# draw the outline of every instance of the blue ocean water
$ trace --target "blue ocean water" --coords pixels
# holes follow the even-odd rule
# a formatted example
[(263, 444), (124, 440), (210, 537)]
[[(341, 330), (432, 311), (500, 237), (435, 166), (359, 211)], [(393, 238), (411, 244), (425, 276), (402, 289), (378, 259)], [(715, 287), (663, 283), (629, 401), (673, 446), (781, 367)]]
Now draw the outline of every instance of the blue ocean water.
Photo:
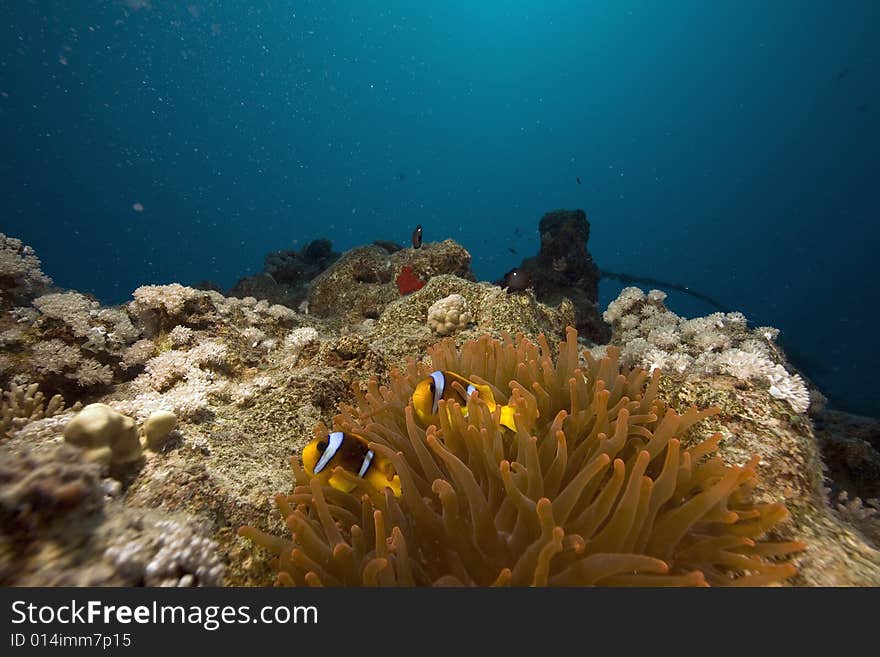
[[(242, 276), (260, 271), (264, 254), (328, 236), (338, 251), (382, 238), (406, 243), (415, 223), (423, 224), (427, 242), (452, 237), (471, 251), (477, 277), (492, 281), (538, 249), (537, 222), (546, 210), (584, 208), (591, 223), (590, 251), (600, 268), (685, 284), (745, 313), (755, 323), (779, 327), (785, 349), (839, 408), (878, 415), (876, 249), (880, 92), (880, 3), (867, 1), (813, 2), (809, 0), (743, 1), (525, 0), (424, 2), (381, 0), (241, 3), (197, 0), (21, 1), (0, 4), (0, 230), (33, 246), (55, 282), (118, 304), (140, 284), (213, 280), (226, 289)], [(681, 315), (705, 314), (713, 309), (684, 294), (671, 294), (668, 305)], [(602, 306), (615, 297), (621, 284), (602, 281)]]

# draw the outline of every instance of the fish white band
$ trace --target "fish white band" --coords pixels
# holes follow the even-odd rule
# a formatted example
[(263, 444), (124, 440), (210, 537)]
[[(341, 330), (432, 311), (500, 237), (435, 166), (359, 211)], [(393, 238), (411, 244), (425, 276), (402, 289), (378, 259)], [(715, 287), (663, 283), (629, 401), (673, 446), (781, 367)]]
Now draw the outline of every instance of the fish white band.
[(358, 476), (363, 477), (369, 468), (375, 453), (371, 450), (368, 450), (360, 469)]
[(313, 472), (316, 474), (320, 473), (327, 465), (336, 453), (342, 444), (344, 439), (344, 433), (340, 431), (328, 434), (328, 439), (329, 443), (315, 467)]
[(445, 377), (441, 371), (434, 371), (430, 375), (434, 381), (435, 386), (432, 409), (432, 414), (435, 415), (439, 412), (439, 401), (442, 397), (445, 387)]

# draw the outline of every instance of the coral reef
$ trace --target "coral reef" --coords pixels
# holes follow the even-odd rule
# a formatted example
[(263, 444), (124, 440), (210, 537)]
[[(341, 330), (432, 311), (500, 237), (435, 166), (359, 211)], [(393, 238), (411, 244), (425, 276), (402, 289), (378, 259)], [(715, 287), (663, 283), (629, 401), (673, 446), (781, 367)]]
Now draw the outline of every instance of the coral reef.
[(43, 273), (41, 269), (41, 262), (31, 247), (23, 244), (21, 240), (0, 233), (0, 310), (5, 310), (12, 307), (24, 305), (40, 294), (47, 292), (52, 285), (53, 280)]
[(98, 464), (83, 461), (77, 448), (64, 444), (56, 445), (38, 451), (22, 446), (13, 451), (5, 450), (0, 459), (0, 586), (183, 586), (218, 585), (223, 582), (224, 566), (215, 542), (206, 536), (205, 524), (185, 515), (159, 515), (154, 512), (124, 507), (115, 497), (119, 489), (102, 478)]
[(590, 225), (583, 210), (558, 210), (544, 214), (539, 223), (540, 249), (536, 256), (524, 259), (517, 270), (519, 277), (528, 281), (533, 286), (536, 298), (546, 304), (555, 305), (568, 298), (574, 306), (576, 327), (583, 337), (595, 343), (606, 343), (609, 337), (608, 327), (603, 323), (598, 310), (598, 285), (600, 274), (587, 248), (590, 230)]
[[(309, 312), (324, 316), (335, 316), (350, 322), (357, 322), (366, 319), (377, 319), (388, 304), (398, 299), (402, 292), (395, 281), (406, 267), (413, 277), (425, 281), (442, 274), (450, 274), (464, 279), (475, 280), (469, 268), (471, 256), (464, 248), (452, 240), (436, 243), (426, 243), (419, 249), (403, 249), (390, 253), (384, 248), (374, 245), (360, 247), (350, 250), (313, 281), (308, 297)], [(411, 284), (404, 287), (407, 292), (415, 287)]]
[(621, 346), (624, 364), (641, 366), (651, 370), (658, 368), (685, 376), (698, 376), (710, 374), (726, 374), (741, 380), (763, 386), (771, 396), (786, 402), (794, 412), (805, 413), (810, 403), (810, 394), (804, 380), (799, 374), (788, 371), (782, 352), (774, 343), (779, 331), (771, 327), (748, 328), (747, 319), (742, 313), (714, 313), (705, 317), (685, 319), (668, 310), (664, 303), (667, 294), (655, 289), (646, 294), (639, 288), (627, 287), (610, 304), (602, 317), (613, 326), (612, 344)]
[(333, 251), (331, 241), (324, 239), (319, 239), (308, 243), (300, 251), (288, 250), (270, 253), (265, 258), (263, 271), (256, 275), (240, 279), (228, 292), (228, 296), (243, 298), (250, 297), (295, 308), (305, 300), (310, 282), (341, 256)]
[(62, 394), (65, 398), (78, 400), (99, 392), (124, 375), (125, 366), (121, 362), (128, 347), (140, 336), (140, 332), (124, 309), (101, 307), (99, 303), (77, 292), (55, 292), (36, 297), (31, 307), (16, 307), (0, 320), (0, 343), (11, 348), (4, 367), (0, 368), (0, 379), (6, 383), (37, 383), (46, 394)]
[[(352, 475), (356, 494), (344, 493), (307, 476), (293, 459), (297, 485), (292, 495), (278, 495), (275, 501), (295, 540), (280, 539), (246, 526), (240, 533), (278, 554), (278, 583), (348, 585), (589, 585), (753, 585), (783, 580), (795, 574), (794, 565), (776, 560), (806, 547), (798, 541), (765, 541), (760, 539), (788, 515), (782, 503), (757, 504), (752, 501), (758, 458), (736, 467), (710, 456), (717, 449), (720, 433), (685, 446), (690, 428), (719, 410), (676, 412), (658, 398), (659, 371), (647, 383), (645, 370), (619, 370), (614, 349), (598, 362), (586, 352), (581, 366), (575, 330), (570, 329), (554, 363), (547, 342), (475, 340), (458, 351), (447, 341), (431, 349), (432, 367), (478, 376), (503, 394), (507, 388), (516, 411), (517, 435), (505, 437), (495, 415), (473, 395), (466, 415), (445, 413), (447, 402), (441, 401), (440, 426), (418, 427), (408, 400), (416, 382), (430, 370), (412, 362), (406, 373), (393, 372), (391, 386), (381, 390), (375, 382), (334, 420), (334, 429), (367, 436), (372, 450), (391, 461), (403, 484), (400, 502), (388, 489), (382, 494)], [(314, 435), (327, 434), (326, 426), (318, 426)]]
[[(512, 466), (503, 476), (494, 449), (495, 421), (477, 401), (465, 425), (414, 430), (430, 460), (456, 492), (431, 490), (419, 463), (411, 473), (431, 513), (439, 514), (468, 528), (472, 488), (442, 447), (472, 469), (492, 504), (504, 504), (499, 526), (513, 530), (508, 565), (513, 583), (543, 581), (544, 563), (554, 584), (577, 541), (566, 534), (559, 554), (542, 495), (552, 502), (553, 522), (568, 532), (573, 521), (557, 515), (560, 491), (542, 467), (556, 439), (553, 410), (572, 403), (570, 390), (547, 401), (530, 383), (539, 383), (531, 364), (499, 375), (496, 360), (467, 359), (451, 345), (511, 343), (506, 334), (522, 333), (533, 344), (545, 333), (553, 356), (548, 373), (562, 365), (554, 349), (576, 317), (573, 303), (545, 306), (529, 288), (509, 294), (496, 286), (471, 280), (467, 251), (453, 242), (427, 244), (416, 250), (382, 242), (364, 262), (377, 269), (357, 272), (351, 267), (315, 297), (329, 302), (320, 314), (307, 314), (309, 302), (290, 307), (248, 295), (238, 298), (175, 284), (139, 287), (129, 304), (107, 308), (86, 295), (50, 288), (32, 251), (4, 237), (3, 274), (0, 320), (0, 430), (0, 582), (5, 585), (263, 585), (278, 575), (267, 552), (235, 533), (240, 525), (258, 527), (268, 535), (280, 535), (288, 529), (273, 506), (272, 494), (290, 488), (289, 455), (298, 454), (323, 426), (366, 427), (369, 439), (390, 444), (404, 436), (402, 456), (408, 464), (415, 453), (405, 412), (407, 387), (430, 367), (459, 368), (491, 381), (499, 398), (527, 410), (533, 395), (542, 416), (522, 421), (528, 440), (506, 430), (501, 433), (501, 454)], [(699, 463), (722, 460), (718, 473), (737, 471), (745, 481), (729, 499), (738, 501), (749, 488), (753, 505), (786, 505), (791, 517), (776, 524), (753, 550), (774, 541), (807, 543), (808, 549), (772, 566), (794, 563), (799, 571), (783, 582), (798, 586), (880, 585), (880, 558), (876, 550), (873, 464), (879, 463), (871, 424), (824, 414), (821, 394), (810, 388), (810, 416), (817, 421), (818, 442), (809, 417), (772, 394), (790, 395), (776, 366), (785, 368), (789, 383), (798, 383), (771, 329), (751, 330), (738, 314), (675, 321), (671, 331), (649, 330), (651, 314), (664, 318), (662, 304), (638, 300), (608, 309), (619, 314), (614, 341), (629, 364), (650, 368), (654, 361), (636, 358), (648, 345), (669, 355), (660, 371), (647, 376), (628, 404), (664, 401), (685, 422), (692, 406), (721, 410), (669, 438), (663, 452), (679, 439), (679, 456), (699, 454), (703, 440), (717, 449)], [(112, 466), (63, 439), (84, 403), (101, 403), (140, 426), (139, 442), (146, 448), (136, 460)], [(626, 440), (617, 455), (625, 467), (619, 498), (634, 479), (635, 455), (648, 436), (666, 433), (658, 405), (656, 422), (630, 411)], [(460, 294), (470, 315), (444, 344), (425, 322), (432, 305)], [(419, 521), (400, 524), (400, 541), (391, 533), (388, 561), (393, 565), (403, 545), (416, 552), (426, 536)], [(387, 532), (409, 513), (409, 499), (390, 505), (373, 495), (370, 503), (383, 512)], [(394, 280), (405, 265), (427, 282), (422, 289), (401, 297)], [(462, 452), (476, 425), (486, 424), (493, 451)], [(369, 507), (347, 501), (359, 524), (375, 540), (375, 518)], [(577, 363), (586, 376), (615, 348), (595, 347)], [(568, 438), (568, 428), (583, 420), (567, 415), (559, 429), (585, 459), (587, 431)], [(528, 482), (533, 434), (544, 491), (537, 495)], [(521, 502), (517, 488), (531, 501), (518, 530), (505, 499)], [(618, 401), (599, 424), (619, 426), (626, 405)], [(548, 522), (549, 538), (535, 559), (522, 540), (544, 541), (541, 522)], [(486, 582), (489, 576), (453, 567), (458, 581)], [(422, 566), (425, 582), (452, 583), (447, 574)], [(659, 486), (663, 463), (652, 458), (644, 474)], [(576, 389), (578, 405), (598, 399), (596, 391)], [(826, 483), (817, 443), (822, 445), (832, 480)], [(613, 460), (593, 487), (614, 476)], [(524, 392), (509, 389), (512, 378), (530, 385)], [(492, 539), (480, 526), (472, 542)], [(479, 464), (497, 464), (494, 480)], [(607, 393), (617, 395), (615, 378), (607, 378)], [(624, 319), (641, 303), (638, 319)], [(703, 576), (711, 582), (718, 573), (708, 568)], [(342, 508), (327, 494), (333, 514)], [(565, 469), (577, 469), (573, 453)], [(463, 541), (465, 563), (473, 556)], [(386, 583), (387, 567), (375, 579)]]
[(484, 334), (500, 337), (504, 333), (522, 333), (533, 338), (542, 333), (557, 339), (564, 335), (564, 328), (573, 322), (573, 308), (570, 302), (564, 301), (555, 309), (539, 303), (530, 292), (513, 295), (506, 294), (501, 288), (485, 283), (476, 283), (451, 275), (439, 275), (430, 279), (424, 288), (390, 303), (385, 309), (377, 322), (370, 329), (375, 341), (390, 363), (400, 365), (406, 357), (415, 353), (423, 353), (436, 339), (425, 320), (432, 305), (455, 294), (463, 298), (468, 310), (468, 328), (461, 326), (455, 335), (457, 340), (462, 341)]

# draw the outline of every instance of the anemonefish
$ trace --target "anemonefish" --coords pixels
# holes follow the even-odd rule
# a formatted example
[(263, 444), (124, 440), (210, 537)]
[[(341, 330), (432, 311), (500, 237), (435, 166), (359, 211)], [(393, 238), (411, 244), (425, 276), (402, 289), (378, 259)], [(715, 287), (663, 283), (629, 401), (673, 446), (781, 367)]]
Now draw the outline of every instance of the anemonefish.
[(387, 458), (377, 455), (370, 449), (368, 440), (356, 434), (336, 431), (312, 441), (303, 450), (302, 455), (303, 465), (307, 473), (313, 477), (326, 477), (327, 483), (338, 490), (349, 492), (354, 488), (354, 484), (345, 478), (334, 473), (334, 469), (338, 466), (353, 474), (364, 479), (381, 492), (386, 487), (391, 488), (395, 496), (400, 496), (401, 492), (400, 478), (395, 472), (392, 464)]
[[(488, 385), (475, 383), (453, 372), (437, 370), (421, 380), (416, 386), (412, 396), (413, 408), (416, 416), (423, 425), (438, 424), (439, 400), (454, 400), (462, 405), (462, 412), (466, 417), (467, 411), (466, 406), (467, 398), (476, 391), (479, 399), (486, 403), (490, 411), (494, 412), (497, 405), (491, 390)], [(516, 430), (512, 407), (504, 405), (501, 408), (501, 415), (500, 424), (514, 431)], [(463, 397), (460, 391), (452, 384), (457, 381), (464, 390), (467, 397)]]

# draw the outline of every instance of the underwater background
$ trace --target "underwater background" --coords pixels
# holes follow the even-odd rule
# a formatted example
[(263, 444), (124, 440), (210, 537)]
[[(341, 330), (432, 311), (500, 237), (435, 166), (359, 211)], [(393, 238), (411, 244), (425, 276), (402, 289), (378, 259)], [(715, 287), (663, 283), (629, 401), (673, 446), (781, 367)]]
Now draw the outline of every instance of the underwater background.
[[(416, 223), (422, 224), (426, 242), (452, 237), (472, 253), (474, 274), (491, 282), (539, 249), (538, 221), (545, 211), (584, 208), (591, 225), (590, 251), (599, 268), (686, 285), (742, 312), (755, 324), (777, 326), (787, 354), (841, 410), (878, 415), (876, 251), (880, 85), (876, 71), (880, 4), (873, 2), (646, 2), (603, 0), (412, 3), (400, 1), (228, 2), (137, 0), (76, 2), (13, 2), (0, 5), (0, 230), (33, 246), (57, 284), (93, 294), (105, 303), (123, 303), (140, 284), (211, 280), (224, 288), (261, 269), (265, 254), (327, 236), (339, 252), (380, 238), (406, 244)], [(680, 315), (695, 316), (715, 310), (687, 294), (671, 292), (667, 305)], [(602, 280), (600, 307), (615, 298), (623, 284)]]

